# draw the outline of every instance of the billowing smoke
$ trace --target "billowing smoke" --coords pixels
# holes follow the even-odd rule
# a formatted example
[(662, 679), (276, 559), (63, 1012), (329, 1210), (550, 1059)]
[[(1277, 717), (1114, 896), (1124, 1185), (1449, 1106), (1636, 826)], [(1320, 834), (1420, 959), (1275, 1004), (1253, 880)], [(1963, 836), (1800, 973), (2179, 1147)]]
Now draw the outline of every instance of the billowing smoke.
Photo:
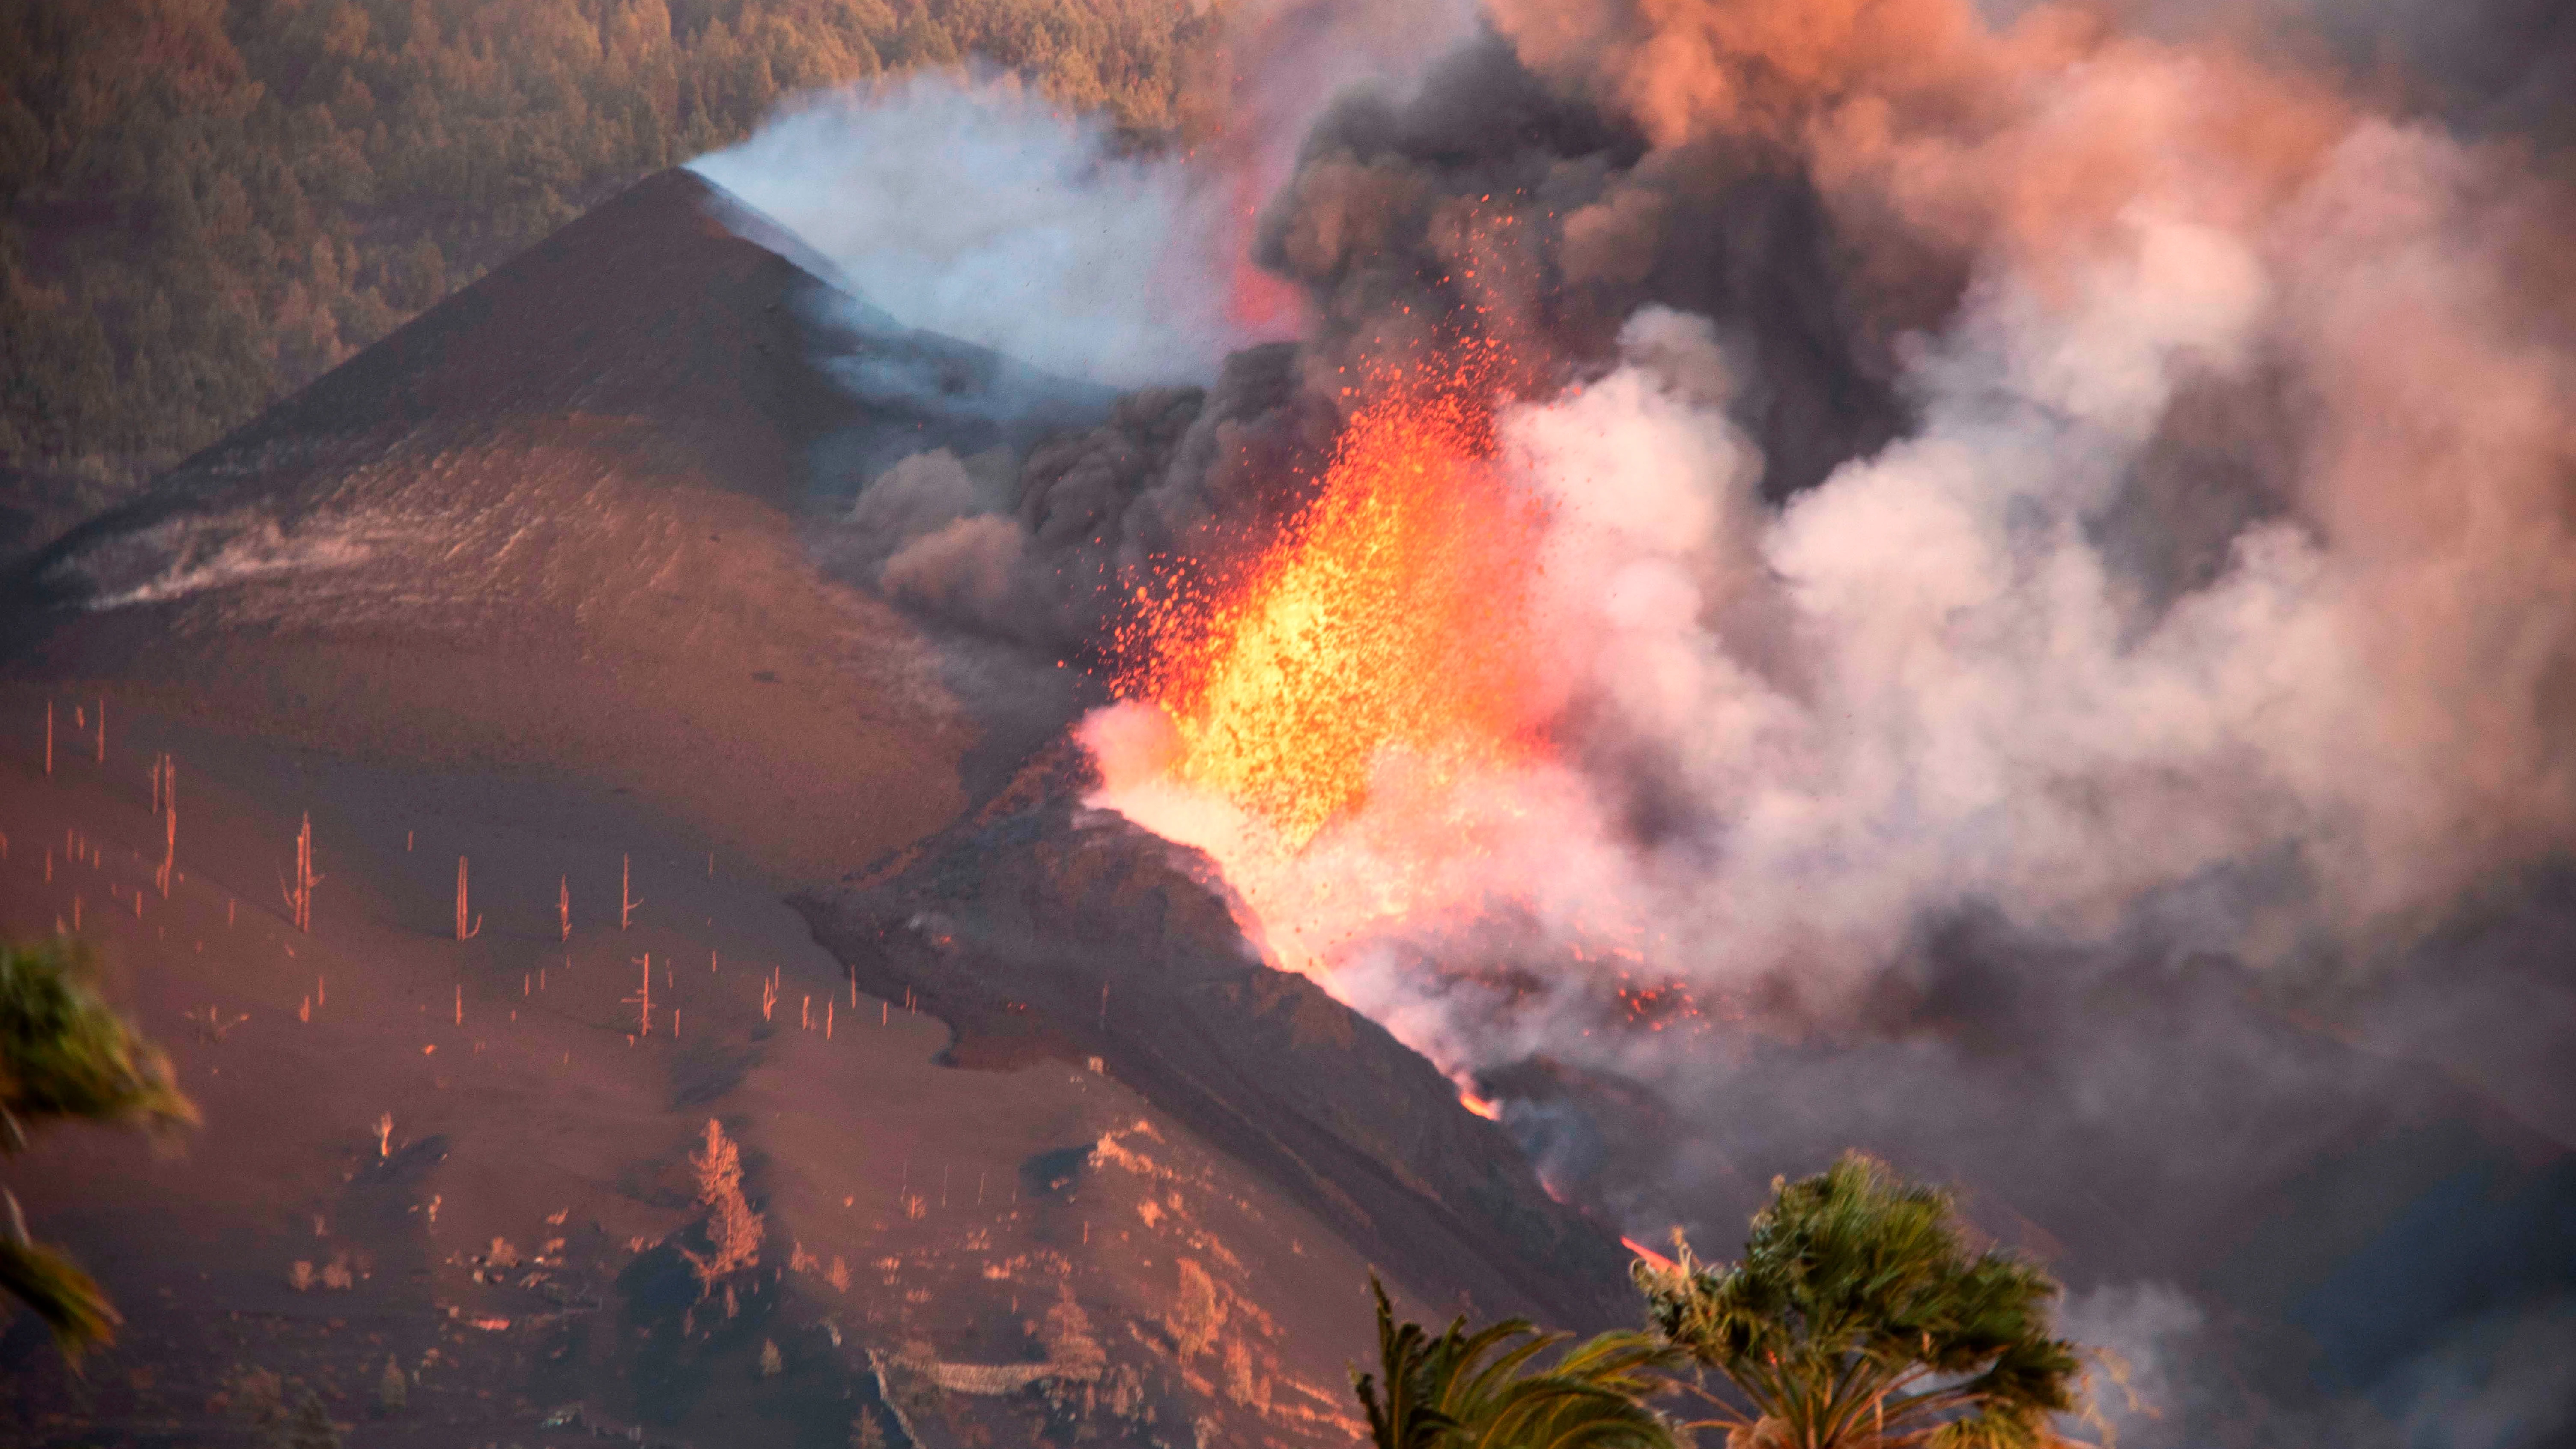
[[(980, 484), (956, 458), (920, 466), (951, 503), (906, 513), (870, 579), (930, 615), (1040, 658), (1118, 662), (1139, 600), (1230, 587), (1314, 498), (1353, 412), (1479, 346), (1508, 359), (1487, 470), (1540, 513), (1523, 668), (1549, 745), (1473, 769), (1387, 750), (1362, 801), (1308, 840), (1181, 768), (1188, 744), (1151, 699), (1094, 712), (1082, 724), (1109, 805), (1217, 860), (1270, 948), (1494, 1096), (1552, 1175), (1642, 1236), (1679, 1220), (1718, 1244), (1766, 1179), (1856, 1142), (1980, 1186), (1983, 1221), (2080, 1266), (2074, 1321), (2121, 1341), (2187, 1413), (2141, 1436), (2177, 1444), (2222, 1421), (2244, 1442), (2539, 1443), (2576, 1389), (2526, 1350), (2564, 1335), (2566, 1147), (2576, 1136), (2564, 1025), (2571, 918), (2562, 864), (2576, 826), (2576, 299), (2565, 94), (2544, 69), (2576, 52), (2554, 15), (2469, 39), (2424, 8), (2276, 5), (2223, 22), (2193, 4), (2102, 10), (1944, 0), (1487, 0), (1487, 29), (1404, 83), (1352, 89), (1317, 120), (1261, 214), (1256, 257), (1306, 298), (1302, 340), (1236, 353), (1209, 384), (1143, 391)], [(2478, 1270), (2379, 1280), (2341, 1265), (2405, 1254), (2409, 1221), (2468, 1180)], [(2315, 1403), (2277, 1401), (2209, 1368), (2222, 1359), (2319, 1367)], [(2422, 1435), (2439, 1407), (2520, 1418), (2485, 1438)], [(2503, 1106), (2467, 1105), (2447, 1071), (2479, 1081)]]
[[(1373, 906), (1332, 883), (1443, 849), (1423, 821), (1458, 839), (1456, 870), (1388, 923), (1395, 935), (1511, 901), (1569, 939), (1638, 922), (1655, 964), (1711, 989), (1855, 990), (1901, 954), (1928, 915), (1988, 903), (2021, 928), (2092, 944), (2155, 912), (2178, 950), (2227, 950), (2266, 966), (2402, 949), (2477, 879), (2561, 847), (2572, 816), (2565, 702), (2576, 557), (2561, 499), (2576, 462), (2569, 293), (2548, 273), (2566, 203), (2512, 155), (2371, 115), (2318, 86), (2203, 48), (2137, 41), (2044, 9), (1999, 32), (1942, 0), (1869, 6), (1680, 6), (1661, 28), (1619, 7), (1496, 6), (1511, 51), (1474, 50), (1404, 107), (1361, 101), (1327, 119), (1271, 220), (1268, 255), (1318, 296), (1322, 334), (1308, 356), (1386, 354), (1476, 304), (1483, 326), (1558, 361), (1560, 381), (1500, 416), (1501, 467), (1555, 510), (1540, 573), (1558, 646), (1531, 668), (1562, 676), (1561, 756), (1482, 792), (1436, 787), (1495, 812), (1470, 824), (1390, 786), (1247, 889), (1268, 923)], [(1111, 760), (1112, 799), (1225, 859), (1242, 825)], [(1133, 506), (1169, 513), (1170, 466)], [(1217, 497), (1184, 467), (1180, 496)]]
[[(1497, 466), (1553, 512), (1536, 578), (1555, 643), (1531, 664), (1563, 703), (1553, 757), (1463, 781), (1387, 759), (1365, 805), (1303, 843), (1172, 775), (1169, 740), (1130, 713), (1093, 723), (1111, 803), (1224, 861), (1275, 950), (1499, 1096), (1533, 1150), (1633, 1230), (1676, 1218), (1716, 1235), (1768, 1177), (1854, 1141), (1979, 1185), (1986, 1220), (2074, 1264), (2103, 1337), (2158, 1331), (2174, 1413), (2132, 1437), (2186, 1443), (2222, 1423), (2253, 1443), (2419, 1439), (2442, 1404), (2511, 1406), (2483, 1442), (2539, 1443), (2576, 1385), (2529, 1369), (2504, 1323), (2560, 1322), (2565, 1164), (2519, 1180), (2491, 1164), (2568, 1134), (2562, 1030), (2540, 1043), (2519, 1023), (2570, 1002), (2563, 976), (2473, 974), (2454, 945), (2463, 919), (2551, 917), (2528, 872), (2564, 853), (2575, 816), (2567, 754), (2576, 373), (2557, 161), (2194, 38), (2150, 39), (2042, 8), (1999, 30), (1953, 5), (1599, 7), (1498, 4), (1496, 31), (1401, 103), (1362, 96), (1327, 117), (1267, 220), (1264, 256), (1317, 299), (1309, 379), (1365, 358), (1439, 356), (1446, 328), (1500, 337), (1531, 363), (1521, 402), (1499, 415)], [(2438, 1059), (2490, 1086), (2519, 1123), (2485, 1122), (2432, 1078), (2305, 1038), (2270, 1014), (2324, 1015), (2392, 1050), (2420, 1050), (2431, 1003), (2464, 1018)], [(2465, 1179), (2491, 1194), (2450, 1229), (2484, 1267), (2445, 1282), (2352, 1268), (2406, 1253), (2409, 1217)], [(2190, 1328), (2166, 1281), (2221, 1304)], [(2330, 1370), (2283, 1371), (2322, 1344)], [(2462, 1121), (2437, 1144), (2407, 1123)]]

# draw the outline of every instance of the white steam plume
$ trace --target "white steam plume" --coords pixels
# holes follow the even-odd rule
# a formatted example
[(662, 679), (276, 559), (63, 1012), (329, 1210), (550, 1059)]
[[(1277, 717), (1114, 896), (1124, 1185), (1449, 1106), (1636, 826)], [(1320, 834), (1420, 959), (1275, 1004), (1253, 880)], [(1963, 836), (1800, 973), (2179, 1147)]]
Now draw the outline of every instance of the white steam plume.
[(1100, 118), (1069, 115), (1006, 76), (969, 82), (941, 72), (805, 97), (743, 143), (692, 162), (692, 169), (780, 224), (837, 268), (867, 301), (907, 325), (987, 346), (1061, 376), (1126, 387), (1204, 379), (1227, 352), (1257, 339), (1229, 310), (1239, 255), (1226, 178), (1176, 155), (1120, 155)]

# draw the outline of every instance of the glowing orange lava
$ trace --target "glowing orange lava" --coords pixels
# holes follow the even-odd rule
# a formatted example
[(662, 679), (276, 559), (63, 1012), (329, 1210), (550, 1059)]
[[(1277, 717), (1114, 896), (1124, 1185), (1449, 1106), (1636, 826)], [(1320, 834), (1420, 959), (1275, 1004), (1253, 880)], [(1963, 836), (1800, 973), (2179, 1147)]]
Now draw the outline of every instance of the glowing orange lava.
[(1123, 693), (1161, 704), (1180, 736), (1173, 776), (1264, 819), (1296, 850), (1367, 796), (1373, 771), (1394, 751), (1437, 780), (1509, 763), (1541, 747), (1527, 675), (1532, 602), (1528, 582), (1541, 517), (1535, 507), (1509, 490), (1489, 462), (1493, 447), (1490, 395), (1465, 376), (1445, 384), (1395, 383), (1349, 418), (1317, 495), (1237, 587), (1213, 601), (1166, 602), (1147, 611), (1148, 662), (1123, 682)]

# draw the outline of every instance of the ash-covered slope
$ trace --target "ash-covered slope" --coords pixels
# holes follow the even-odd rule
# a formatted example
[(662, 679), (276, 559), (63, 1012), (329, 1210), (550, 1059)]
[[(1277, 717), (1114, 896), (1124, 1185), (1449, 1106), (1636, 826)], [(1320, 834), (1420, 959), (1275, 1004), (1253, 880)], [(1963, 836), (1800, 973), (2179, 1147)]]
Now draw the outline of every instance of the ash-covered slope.
[(1433, 1300), (1456, 1300), (1481, 1315), (1526, 1314), (1560, 1325), (1607, 1328), (1634, 1318), (1625, 1253), (1610, 1230), (1547, 1197), (1522, 1152), (1501, 1127), (1467, 1112), (1432, 1064), (1304, 977), (1265, 966), (1241, 935), (1227, 890), (1209, 861), (1106, 812), (1075, 806), (1083, 770), (1068, 750), (1038, 761), (994, 804), (840, 889), (796, 898), (818, 937), (872, 994), (909, 996), (959, 1033), (949, 1057), (963, 1065), (1007, 1066), (1042, 1057), (1097, 1060), (1107, 1073), (1271, 1179), (1393, 1277)]
[[(844, 462), (936, 445), (970, 450), (1088, 416), (1092, 395), (971, 347), (886, 324), (782, 252), (795, 250), (694, 175), (674, 170), (639, 183), (175, 470), (138, 500), (80, 527), (10, 577), (0, 643), (11, 676), (149, 691), (160, 708), (387, 760), (575, 770), (638, 792), (789, 875), (831, 875), (941, 822), (958, 806), (953, 763), (971, 734), (912, 629), (874, 599), (823, 580), (808, 560), (805, 521), (863, 479)], [(853, 395), (832, 374), (853, 368), (912, 381), (911, 391)]]
[[(1107, 404), (1099, 390), (1042, 376), (986, 349), (906, 328), (841, 292), (841, 279), (782, 231), (691, 172), (675, 169), (647, 177), (172, 470), (137, 507), (102, 520), (53, 559), (55, 580), (67, 559), (89, 560), (103, 537), (182, 511), (261, 494), (283, 502), (419, 433), (468, 436), (502, 426), (578, 417), (635, 421), (722, 486), (798, 511), (813, 491), (812, 450), (855, 429), (898, 436), (908, 449), (946, 443), (967, 451), (1084, 419)], [(856, 371), (914, 382), (856, 395), (833, 375)]]
[(183, 464), (156, 494), (161, 507), (187, 506), (226, 486), (290, 492), (318, 471), (421, 428), (453, 433), (505, 423), (582, 415), (643, 420), (668, 444), (693, 450), (728, 487), (789, 507), (801, 496), (804, 445), (852, 420), (853, 407), (805, 364), (795, 303), (817, 280), (785, 256), (734, 237), (715, 209), (722, 197), (687, 172), (656, 174), (613, 198)]

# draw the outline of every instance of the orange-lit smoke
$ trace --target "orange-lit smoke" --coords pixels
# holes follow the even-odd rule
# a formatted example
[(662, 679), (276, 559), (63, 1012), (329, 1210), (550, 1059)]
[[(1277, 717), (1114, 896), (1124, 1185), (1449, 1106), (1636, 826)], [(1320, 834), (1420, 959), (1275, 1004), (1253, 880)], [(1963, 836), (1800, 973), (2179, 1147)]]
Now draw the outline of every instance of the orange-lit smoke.
[[(1395, 958), (1423, 947), (1457, 970), (1514, 952), (1565, 960), (1514, 1029), (1590, 1028), (1570, 1003), (1604, 976), (1566, 946), (1618, 944), (1699, 990), (1790, 978), (1819, 1001), (1861, 987), (1931, 912), (1987, 901), (2028, 931), (2097, 942), (2182, 882), (2209, 882), (2232, 902), (2189, 928), (2265, 962), (2312, 938), (2372, 951), (2404, 938), (2486, 871), (2566, 848), (2576, 777), (2562, 742), (2576, 552), (2563, 512), (2570, 322), (2535, 259), (2568, 198), (2508, 155), (2374, 117), (2321, 84), (2206, 47), (2125, 38), (2044, 8), (1998, 30), (1954, 0), (1681, 8), (1614, 0), (1506, 4), (1497, 25), (1542, 75), (1621, 104), (1662, 148), (1539, 240), (1657, 272), (1707, 137), (1795, 154), (1861, 259), (1852, 304), (1898, 327), (1920, 277), (1954, 269), (1966, 287), (1897, 363), (1912, 412), (1904, 433), (1778, 504), (1759, 491), (1766, 460), (1733, 420), (1760, 417), (1764, 357), (1721, 344), (1722, 320), (1646, 304), (1627, 314), (1616, 369), (1499, 410), (1471, 364), (1429, 384), (1375, 383), (1309, 509), (1239, 581), (1156, 607), (1122, 706), (1084, 722), (1108, 806), (1215, 859), (1277, 963), (1317, 974), (1450, 1069), (1522, 1050), (1460, 1014), (1495, 997)], [(1485, 171), (1328, 156), (1301, 173), (1285, 256), (1344, 306), (1450, 268), (1489, 184)], [(1450, 185), (1412, 232), (1335, 221)]]

